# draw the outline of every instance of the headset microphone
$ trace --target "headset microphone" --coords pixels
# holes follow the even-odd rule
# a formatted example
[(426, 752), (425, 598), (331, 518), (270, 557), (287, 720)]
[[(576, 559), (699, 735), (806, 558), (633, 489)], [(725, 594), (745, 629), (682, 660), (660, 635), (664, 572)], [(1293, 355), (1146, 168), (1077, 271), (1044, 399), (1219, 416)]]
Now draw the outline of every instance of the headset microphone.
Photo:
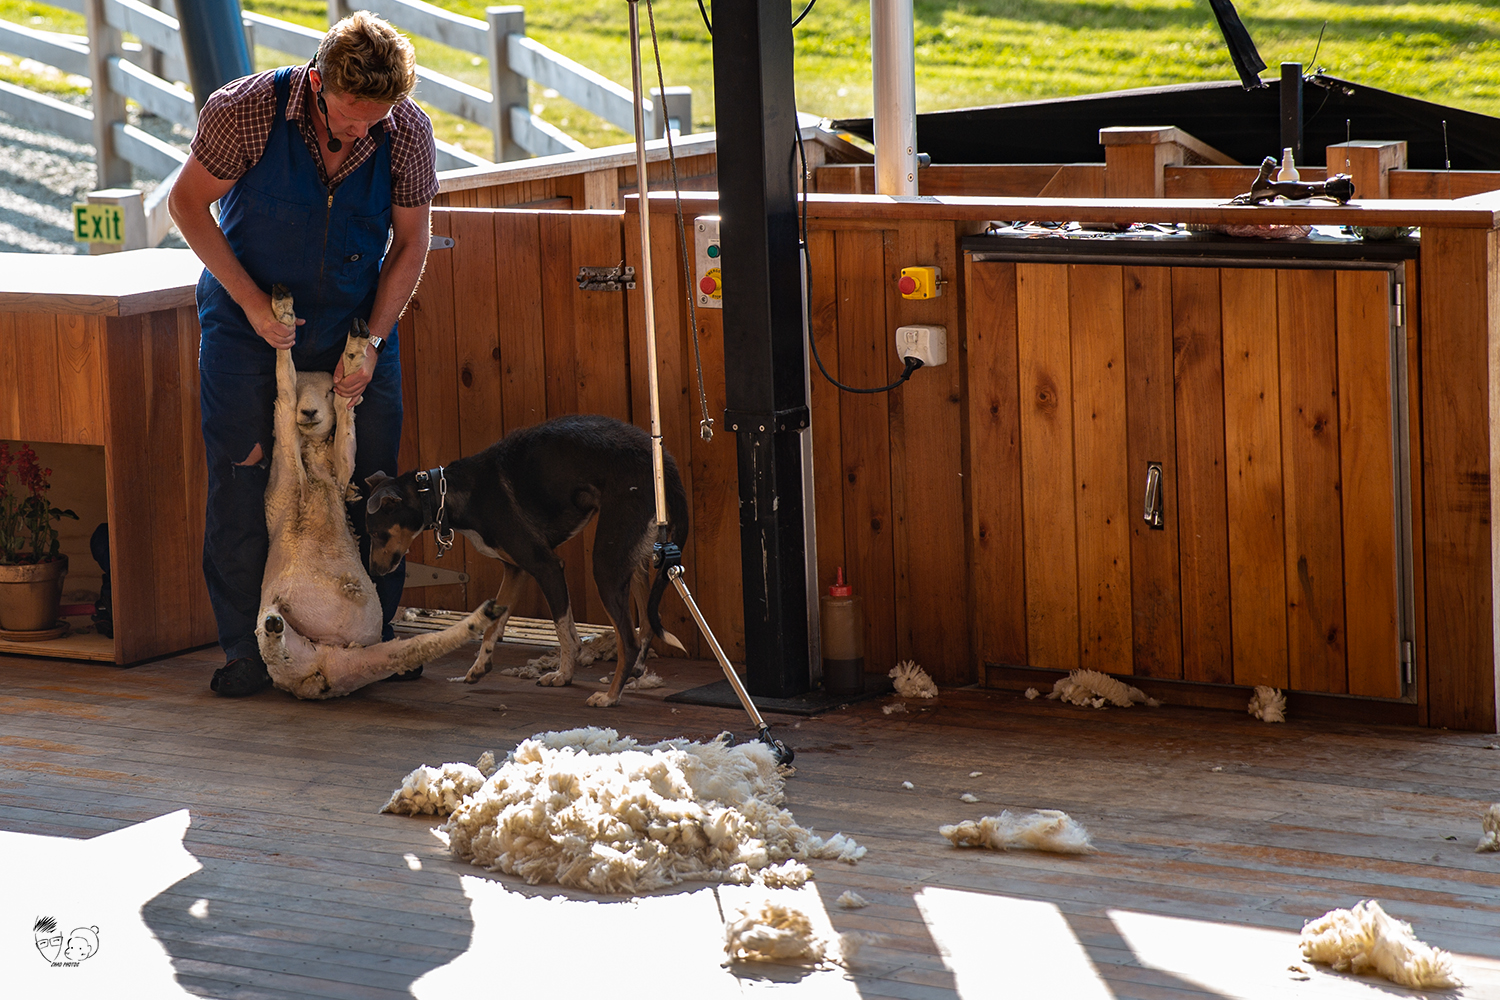
[(325, 125), (329, 133), (327, 144), (328, 149), (332, 152), (338, 152), (342, 146), (341, 140), (334, 136), (331, 131), (331, 125), (325, 100), (320, 89), (316, 94), (316, 101), (319, 108), (325, 118)]

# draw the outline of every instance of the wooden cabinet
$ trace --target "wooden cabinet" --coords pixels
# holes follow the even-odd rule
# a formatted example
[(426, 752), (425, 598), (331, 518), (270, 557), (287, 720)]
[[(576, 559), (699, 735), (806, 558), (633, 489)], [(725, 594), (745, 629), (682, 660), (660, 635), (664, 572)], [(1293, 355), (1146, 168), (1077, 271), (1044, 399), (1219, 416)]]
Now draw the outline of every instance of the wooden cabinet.
[(1409, 682), (1404, 666), (1414, 628), (1406, 401), (1406, 330), (1399, 304), (1407, 265), (1398, 259), (1300, 259), (1290, 246), (1278, 256), (1243, 261), (1221, 253), (1192, 258), (971, 250), (967, 265), (972, 468), (992, 486), (975, 494), (976, 558), (974, 597), (982, 657), (992, 662), (1343, 694), (1400, 698)]
[[(0, 654), (94, 659), (126, 665), (215, 642), (216, 630), (201, 569), (207, 473), (199, 424), (197, 361), (199, 334), (193, 287), (203, 267), (188, 250), (148, 249), (91, 257), (0, 253), (0, 440), (91, 446), (79, 464), (91, 470), (102, 466), (110, 545), (114, 638), (93, 634), (32, 643), (0, 642)], [(85, 577), (93, 561), (83, 532), (69, 558)], [(67, 508), (71, 498), (54, 494), (54, 501)]]

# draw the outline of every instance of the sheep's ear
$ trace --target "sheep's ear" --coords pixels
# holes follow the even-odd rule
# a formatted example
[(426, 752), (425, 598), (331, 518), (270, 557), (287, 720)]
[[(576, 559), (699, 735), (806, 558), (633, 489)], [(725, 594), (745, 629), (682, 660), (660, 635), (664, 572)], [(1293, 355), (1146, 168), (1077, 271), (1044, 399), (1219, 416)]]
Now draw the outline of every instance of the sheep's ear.
[(396, 480), (382, 472), (377, 472), (366, 479), (366, 483), (372, 489), (367, 503), (367, 513), (373, 513), (384, 506), (401, 502), (400, 491), (395, 487)]

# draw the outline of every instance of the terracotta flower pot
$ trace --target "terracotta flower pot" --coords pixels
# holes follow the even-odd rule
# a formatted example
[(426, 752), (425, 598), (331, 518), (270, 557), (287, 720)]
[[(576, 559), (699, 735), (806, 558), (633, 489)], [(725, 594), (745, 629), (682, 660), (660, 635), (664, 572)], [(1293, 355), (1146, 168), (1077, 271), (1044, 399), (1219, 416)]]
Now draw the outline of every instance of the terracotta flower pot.
[(57, 560), (36, 564), (0, 564), (0, 629), (8, 631), (38, 631), (54, 627), (58, 621), (64, 580), (68, 569), (68, 558), (61, 555)]

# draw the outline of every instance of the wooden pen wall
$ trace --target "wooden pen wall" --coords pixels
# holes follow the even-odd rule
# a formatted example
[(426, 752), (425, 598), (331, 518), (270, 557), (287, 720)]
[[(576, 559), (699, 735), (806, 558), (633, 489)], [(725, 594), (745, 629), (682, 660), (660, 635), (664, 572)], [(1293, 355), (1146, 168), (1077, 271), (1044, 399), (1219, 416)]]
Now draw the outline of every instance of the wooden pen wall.
[[(867, 669), (884, 673), (900, 659), (914, 658), (944, 684), (972, 683), (978, 676), (972, 650), (963, 484), (960, 274), (952, 223), (913, 223), (889, 228), (820, 228), (811, 232), (813, 325), (822, 360), (833, 376), (856, 386), (884, 385), (900, 374), (892, 342), (895, 325), (923, 322), (948, 326), (950, 364), (921, 373), (896, 393), (865, 395), (842, 394), (816, 373), (811, 381), (820, 590), (826, 590), (840, 565), (865, 602)], [(407, 406), (401, 468), (430, 468), (478, 450), (512, 429), (565, 413), (598, 411), (649, 428), (644, 321), (638, 292), (579, 291), (575, 279), (579, 266), (611, 266), (623, 258), (640, 272), (638, 215), (601, 212), (435, 209), (433, 233), (455, 239), (453, 250), (432, 252), (415, 300), (401, 324), (401, 351)], [(721, 311), (699, 309), (697, 336), (714, 439), (702, 440), (693, 346), (673, 216), (663, 212), (651, 218), (663, 440), (677, 461), (692, 500), (692, 533), (683, 557), (688, 585), (731, 659), (744, 655), (735, 438), (723, 429), (724, 379)], [(426, 535), (411, 552), (412, 561), (469, 572), (470, 585), (412, 589), (406, 604), (467, 610), (498, 590), (498, 565), (461, 543), (439, 562)], [(575, 539), (562, 551), (580, 619), (606, 623), (587, 565), (587, 539)], [(907, 263), (938, 264), (948, 282), (943, 298), (908, 303), (895, 290), (893, 275)], [(670, 591), (663, 607), (664, 624), (697, 654), (707, 654), (681, 602)], [(548, 617), (534, 587), (520, 614)]]
[[(969, 265), (972, 464), (985, 466), (986, 494), (974, 503), (975, 520), (995, 526), (975, 569), (1010, 586), (975, 588), (983, 659), (989, 662), (1394, 698), (1401, 696), (1401, 642), (1413, 640), (1404, 603), (1398, 469), (1391, 446), (1396, 429), (1391, 275), (1385, 270), (1136, 266), (991, 261)], [(1160, 523), (1153, 527), (1143, 517), (1151, 464), (1160, 468)]]

